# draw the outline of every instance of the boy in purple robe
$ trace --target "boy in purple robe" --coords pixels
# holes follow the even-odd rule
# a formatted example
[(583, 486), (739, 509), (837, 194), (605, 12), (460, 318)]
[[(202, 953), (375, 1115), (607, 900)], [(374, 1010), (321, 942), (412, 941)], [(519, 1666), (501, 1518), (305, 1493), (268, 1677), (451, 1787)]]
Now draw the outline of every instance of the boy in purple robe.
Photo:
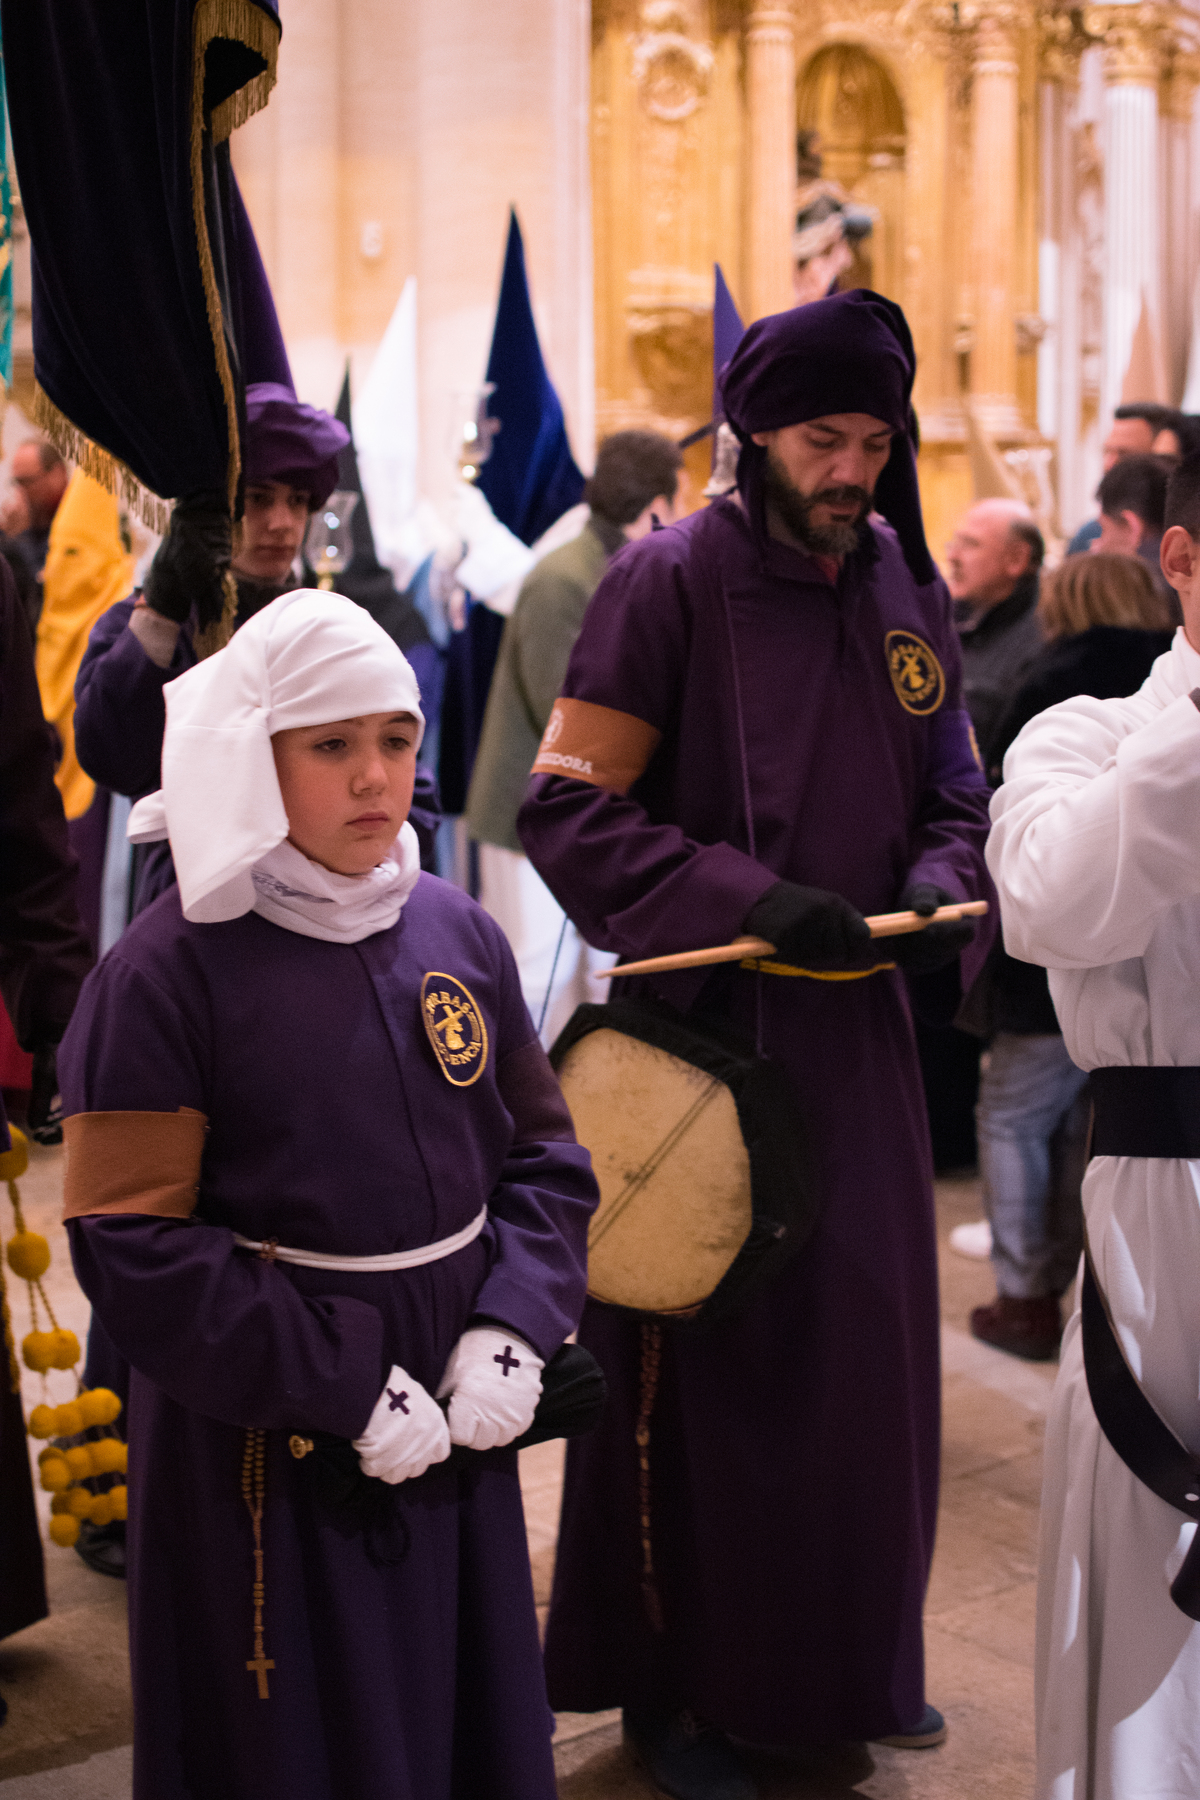
[[(131, 835), (170, 842), (179, 882), (141, 913), (87, 983), (61, 1055), (69, 1162), (65, 1204), (77, 1274), (101, 1322), (131, 1365), (129, 1556), (135, 1800), (554, 1800), (555, 1777), (515, 1454), (504, 1449), (530, 1426), (544, 1366), (574, 1327), (583, 1301), (585, 1236), (596, 1187), (522, 999), (515, 966), (498, 928), (466, 895), (422, 872), (408, 811), (423, 721), (415, 679), (402, 654), (363, 610), (340, 596), (303, 591), (277, 598), (216, 654), (167, 687), (162, 789), (133, 809)], [(319, 1433), (341, 1441), (370, 1514), (330, 1497)], [(454, 1444), (485, 1455), (446, 1462)]]
[[(198, 596), (208, 563), (219, 559), (218, 545), (228, 541), (229, 522), (223, 503), (211, 513), (186, 501), (172, 516), (171, 529), (148, 572), (144, 589), (110, 607), (93, 628), (76, 680), (75, 740), (81, 765), (100, 785), (127, 796), (142, 796), (159, 786), (165, 716), (164, 687), (199, 661)], [(288, 385), (263, 380), (247, 386), (244, 481), (245, 511), (230, 567), (238, 595), (234, 631), (295, 584), (291, 569), (313, 512), (326, 501), (338, 481), (338, 456), (349, 443), (349, 431), (327, 412), (298, 401)], [(165, 839), (134, 850), (132, 910), (137, 913), (175, 881), (170, 849)], [(77, 1549), (90, 1568), (119, 1578), (125, 1574), (125, 1523), (115, 1521), (104, 1527), (85, 1522)], [(95, 1320), (89, 1333), (85, 1381), (128, 1397), (128, 1370)], [(412, 820), (422, 844), (424, 867), (432, 866), (433, 837), (440, 814), (436, 783), (426, 770), (418, 770)], [(419, 683), (431, 674), (436, 655), (430, 646), (416, 646), (413, 659)]]
[(746, 1800), (756, 1789), (730, 1737), (778, 1746), (853, 1738), (932, 1746), (946, 1730), (924, 1693), (922, 1610), (936, 1521), (939, 1442), (938, 1303), (930, 1155), (908, 994), (933, 1016), (948, 1017), (990, 934), (949, 922), (873, 947), (863, 914), (991, 896), (983, 859), (988, 793), (961, 703), (959, 655), (946, 591), (925, 547), (915, 475), (912, 341), (898, 307), (860, 290), (752, 324), (723, 374), (725, 412), (741, 443), (737, 492), (618, 555), (591, 601), (518, 823), (529, 857), (589, 943), (633, 959), (758, 935), (777, 947), (767, 970), (700, 969), (614, 983), (615, 994), (665, 1000), (701, 1027), (708, 1016), (735, 1027), (786, 1070), (815, 1161), (823, 1208), (813, 1238), (743, 1315), (700, 1336), (666, 1334), (652, 1429), (652, 1534), (661, 1609), (642, 1603), (636, 1433), (640, 1376), (639, 1320), (593, 1302), (580, 1333), (607, 1373), (611, 1401), (601, 1431), (571, 1449), (546, 1653), (551, 1700), (560, 1709), (624, 1708), (627, 1735), (663, 1790), (684, 1800)]

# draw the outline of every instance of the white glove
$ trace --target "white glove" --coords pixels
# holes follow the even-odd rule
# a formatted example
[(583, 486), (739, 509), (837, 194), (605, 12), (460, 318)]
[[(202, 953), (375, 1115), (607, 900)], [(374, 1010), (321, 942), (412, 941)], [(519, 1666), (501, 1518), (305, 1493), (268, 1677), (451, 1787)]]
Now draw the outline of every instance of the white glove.
[(544, 1364), (533, 1349), (517, 1335), (492, 1327), (477, 1327), (464, 1332), (453, 1350), (436, 1393), (439, 1399), (449, 1395), (449, 1434), (450, 1442), (480, 1451), (505, 1446), (525, 1432), (531, 1424), (542, 1387), (540, 1376)]
[(426, 1389), (399, 1366), (394, 1365), (362, 1436), (352, 1441), (365, 1474), (395, 1484), (422, 1474), (430, 1465), (444, 1460), (450, 1454), (451, 1440), (444, 1413)]

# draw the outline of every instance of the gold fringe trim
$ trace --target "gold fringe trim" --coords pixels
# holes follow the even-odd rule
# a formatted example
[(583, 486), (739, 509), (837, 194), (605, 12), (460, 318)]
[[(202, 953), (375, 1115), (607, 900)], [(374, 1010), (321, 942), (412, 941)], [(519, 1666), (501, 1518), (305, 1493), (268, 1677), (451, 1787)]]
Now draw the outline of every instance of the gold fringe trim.
[[(229, 450), (227, 491), (230, 513), (234, 511), (241, 465), (235, 390), (226, 346), (224, 322), (207, 227), (202, 162), (204, 122), (203, 100), (206, 47), (216, 38), (232, 39), (265, 56), (269, 67), (215, 109), (212, 125), (214, 143), (265, 104), (276, 77), (279, 31), (250, 0), (199, 0), (194, 13), (191, 115), (191, 167), (193, 218), (210, 331), (226, 407)], [(224, 128), (218, 135), (218, 115)]]
[(196, 12), (196, 28), (202, 12), (205, 16), (205, 45), (214, 38), (227, 38), (239, 42), (261, 56), (267, 65), (263, 72), (249, 81), (214, 109), (211, 118), (211, 130), (214, 143), (222, 142), (266, 105), (277, 78), (277, 60), (281, 28), (250, 0), (202, 0)]
[(172, 503), (147, 488), (120, 459), (93, 441), (65, 416), (39, 385), (35, 384), (32, 412), (34, 422), (39, 425), (62, 455), (77, 465), (108, 492), (116, 497), (158, 535), (164, 535), (168, 528)]

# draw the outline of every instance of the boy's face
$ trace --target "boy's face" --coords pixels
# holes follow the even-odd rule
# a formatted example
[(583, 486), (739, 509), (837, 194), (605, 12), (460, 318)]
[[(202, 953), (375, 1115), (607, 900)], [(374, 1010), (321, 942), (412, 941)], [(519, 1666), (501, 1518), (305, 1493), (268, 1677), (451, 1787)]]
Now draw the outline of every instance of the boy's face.
[(1179, 595), (1187, 639), (1194, 649), (1200, 650), (1200, 542), (1181, 526), (1172, 526), (1164, 533), (1160, 548), (1160, 564), (1166, 579)]
[(340, 875), (366, 874), (386, 856), (409, 812), (414, 788), (419, 727), (412, 713), (379, 713), (323, 725), (283, 730), (273, 735), (272, 744), (280, 788), (289, 823), (289, 841), (309, 858)]

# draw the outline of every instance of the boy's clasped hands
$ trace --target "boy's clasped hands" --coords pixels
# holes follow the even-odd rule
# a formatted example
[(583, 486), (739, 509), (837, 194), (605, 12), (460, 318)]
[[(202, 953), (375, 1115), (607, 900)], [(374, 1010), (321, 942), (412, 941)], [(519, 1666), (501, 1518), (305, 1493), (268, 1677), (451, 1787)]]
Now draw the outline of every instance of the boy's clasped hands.
[[(363, 1434), (353, 1442), (365, 1474), (393, 1484), (415, 1477), (448, 1456), (454, 1444), (482, 1451), (508, 1445), (530, 1428), (541, 1391), (542, 1360), (523, 1338), (495, 1327), (483, 1326), (466, 1330), (451, 1353), (435, 1396), (397, 1364), (393, 1366)], [(446, 1411), (437, 1402), (449, 1398)]]

